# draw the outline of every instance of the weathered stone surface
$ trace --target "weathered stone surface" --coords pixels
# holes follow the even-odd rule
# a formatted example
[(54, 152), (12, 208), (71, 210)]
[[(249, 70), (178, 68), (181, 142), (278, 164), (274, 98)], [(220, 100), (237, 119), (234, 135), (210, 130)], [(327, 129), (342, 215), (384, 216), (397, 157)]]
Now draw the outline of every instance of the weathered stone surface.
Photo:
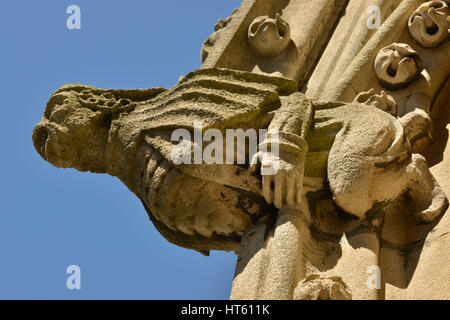
[(277, 56), (287, 49), (291, 40), (290, 35), (290, 29), (289, 24), (284, 21), (278, 13), (275, 19), (272, 19), (267, 16), (262, 16), (255, 19), (249, 27), (248, 32), (248, 38), (250, 47), (252, 48), (255, 54), (263, 57), (270, 58)]
[(375, 72), (381, 84), (385, 87), (393, 90), (408, 86), (412, 81), (418, 77), (423, 68), (421, 60), (417, 53), (408, 44), (394, 43), (380, 50), (375, 60), (374, 64)]
[[(33, 139), (37, 152), (53, 165), (117, 176), (140, 198), (156, 228), (172, 243), (205, 253), (211, 250), (233, 250), (239, 253), (231, 299), (450, 299), (450, 257), (448, 253), (450, 222), (447, 196), (450, 192), (449, 130), (450, 54), (448, 1), (396, 0), (317, 0), (245, 0), (231, 17), (220, 21), (202, 49), (202, 68), (185, 76), (171, 89), (155, 88), (140, 90), (105, 90), (76, 84), (63, 86), (51, 96), (42, 119), (33, 132)], [(190, 134), (184, 142), (190, 150), (208, 151), (213, 142), (198, 147), (195, 121), (202, 123), (202, 134), (211, 128), (223, 137), (228, 129), (265, 130), (269, 132), (258, 145), (267, 151), (254, 153), (232, 149), (231, 159), (246, 158), (243, 164), (178, 163), (173, 156), (181, 150), (171, 138), (174, 130), (183, 129)], [(379, 11), (381, 25), (379, 29), (367, 27), (368, 14)], [(280, 169), (272, 174), (264, 174), (276, 163)], [(215, 157), (227, 163), (227, 155), (214, 153)], [(278, 158), (272, 157), (274, 145), (279, 146)]]
[(351, 294), (347, 290), (346, 285), (341, 278), (337, 277), (323, 277), (318, 274), (314, 274), (307, 277), (300, 282), (297, 286), (294, 293), (294, 299), (297, 300), (351, 300)]
[(257, 216), (267, 205), (259, 193), (258, 179), (242, 168), (234, 165), (175, 165), (170, 156), (175, 143), (171, 141), (171, 133), (178, 128), (186, 128), (193, 131), (193, 120), (203, 121), (204, 129), (215, 128), (222, 130), (243, 127), (262, 128), (267, 127), (271, 117), (268, 113), (280, 106), (279, 95), (296, 91), (296, 83), (286, 79), (233, 71), (208, 69), (194, 72), (184, 77), (173, 89), (123, 90), (106, 90), (80, 85), (67, 85), (56, 91), (49, 100), (42, 121), (34, 130), (33, 137), (36, 148), (44, 159), (59, 167), (73, 167), (80, 170), (111, 174), (120, 178), (143, 202), (153, 222), (169, 240), (183, 246), (199, 250), (236, 250), (239, 245), (239, 238), (252, 221), (252, 216)]
[(430, 1), (421, 5), (411, 16), (408, 22), (408, 27), (411, 35), (421, 46), (429, 48), (438, 46), (447, 39), (450, 26), (450, 21), (448, 20), (449, 8), (445, 1)]

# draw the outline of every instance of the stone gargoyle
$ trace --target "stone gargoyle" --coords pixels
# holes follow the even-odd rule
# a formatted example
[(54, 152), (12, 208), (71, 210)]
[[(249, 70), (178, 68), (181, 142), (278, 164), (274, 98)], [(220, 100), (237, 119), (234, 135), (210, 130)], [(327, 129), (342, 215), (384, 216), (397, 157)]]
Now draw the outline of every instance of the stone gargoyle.
[[(304, 177), (319, 172), (331, 190), (335, 203), (346, 212), (362, 219), (375, 204), (387, 203), (407, 193), (417, 208), (416, 218), (423, 222), (429, 222), (438, 217), (447, 206), (447, 199), (430, 172), (424, 158), (418, 154), (412, 154), (410, 144), (401, 121), (379, 107), (385, 97), (377, 95), (350, 103), (311, 101), (298, 91), (298, 83), (284, 78), (224, 69), (200, 69), (185, 76), (170, 90), (159, 88), (123, 90), (105, 90), (77, 84), (66, 85), (57, 90), (49, 99), (42, 119), (33, 132), (34, 146), (41, 156), (56, 167), (71, 168), (116, 176), (141, 200), (156, 228), (169, 241), (181, 246), (201, 251), (216, 250), (238, 250), (240, 239), (246, 229), (260, 217), (281, 208), (297, 206), (302, 197)], [(274, 175), (261, 175), (258, 165), (265, 165), (265, 154), (258, 153), (244, 165), (228, 164), (177, 164), (170, 158), (175, 144), (171, 139), (171, 133), (181, 127), (192, 132), (194, 120), (201, 121), (204, 130), (213, 128), (223, 132), (227, 129), (265, 129), (279, 131), (279, 171)]]

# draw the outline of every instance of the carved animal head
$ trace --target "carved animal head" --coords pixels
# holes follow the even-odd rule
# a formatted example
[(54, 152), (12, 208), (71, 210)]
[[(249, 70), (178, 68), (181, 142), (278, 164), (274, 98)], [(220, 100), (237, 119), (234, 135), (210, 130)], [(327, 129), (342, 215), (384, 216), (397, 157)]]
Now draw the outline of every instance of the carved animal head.
[(443, 1), (431, 1), (423, 4), (412, 14), (408, 22), (408, 25), (411, 36), (423, 47), (427, 48), (431, 47), (435, 47), (439, 45), (448, 38), (450, 25), (449, 14), (449, 6)]
[(33, 140), (35, 148), (43, 158), (55, 166), (67, 168), (72, 167), (82, 171), (105, 172), (103, 161), (104, 151), (108, 137), (109, 126), (111, 121), (111, 114), (95, 106), (96, 102), (87, 92), (93, 88), (80, 85), (66, 85), (55, 92), (50, 98), (41, 121), (33, 130)]
[(405, 87), (418, 77), (423, 68), (421, 60), (419, 56), (409, 45), (401, 43), (394, 43), (382, 49), (381, 49), (376, 58), (374, 64), (374, 68), (377, 76), (382, 85), (387, 88), (393, 90)]
[(131, 100), (141, 101), (150, 99), (166, 89), (160, 88), (121, 90), (106, 90), (78, 84), (72, 84), (61, 87), (50, 97), (41, 121), (34, 129), (33, 134), (34, 146), (41, 156), (55, 166), (67, 168), (75, 168), (81, 171), (90, 171), (100, 173), (105, 173), (105, 152), (108, 140), (111, 122), (121, 114), (134, 110), (136, 103)]

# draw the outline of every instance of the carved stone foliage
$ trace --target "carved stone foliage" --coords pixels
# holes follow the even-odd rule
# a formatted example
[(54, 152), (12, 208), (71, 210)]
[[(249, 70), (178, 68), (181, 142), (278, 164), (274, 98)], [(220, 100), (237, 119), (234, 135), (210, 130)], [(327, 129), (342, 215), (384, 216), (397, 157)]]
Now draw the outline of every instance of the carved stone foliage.
[(449, 9), (448, 5), (443, 1), (430, 1), (423, 4), (413, 13), (408, 21), (408, 27), (411, 35), (422, 47), (429, 48), (438, 46), (448, 39), (450, 30)]
[(376, 74), (381, 84), (387, 88), (393, 90), (399, 89), (408, 85), (419, 75), (423, 68), (421, 60), (416, 51), (411, 48), (408, 44), (400, 43), (394, 43), (380, 50), (374, 62), (374, 66)]
[(261, 16), (256, 18), (251, 24), (248, 30), (248, 38), (250, 46), (257, 55), (268, 58), (277, 56), (287, 49), (291, 40), (290, 35), (290, 28), (288, 23), (282, 19), (278, 13), (275, 19), (272, 19), (267, 16)]

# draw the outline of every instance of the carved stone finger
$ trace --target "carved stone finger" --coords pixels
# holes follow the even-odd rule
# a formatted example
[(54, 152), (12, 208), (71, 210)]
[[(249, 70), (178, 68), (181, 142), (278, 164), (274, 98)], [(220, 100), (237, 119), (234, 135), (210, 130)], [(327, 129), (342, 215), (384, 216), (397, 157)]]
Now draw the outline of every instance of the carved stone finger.
[(262, 176), (263, 194), (264, 197), (267, 203), (273, 203), (273, 192), (272, 188), (273, 176), (269, 175), (265, 175), (267, 176)]
[(286, 201), (288, 206), (293, 207), (295, 206), (296, 186), (298, 179), (298, 175), (296, 174), (294, 175), (286, 175), (285, 177), (287, 190), (286, 191)]
[(284, 171), (279, 171), (275, 176), (274, 180), (275, 184), (274, 193), (274, 205), (279, 209), (281, 209), (284, 205), (283, 199), (285, 186), (285, 175), (286, 175)]
[(295, 199), (297, 207), (298, 206), (300, 206), (302, 201), (303, 187), (303, 179), (299, 178), (296, 182), (296, 199)]
[(260, 167), (261, 162), (262, 164), (261, 158), (261, 154), (262, 153), (258, 152), (253, 155), (253, 156), (250, 163), (249, 170), (251, 172), (255, 172), (256, 169)]

